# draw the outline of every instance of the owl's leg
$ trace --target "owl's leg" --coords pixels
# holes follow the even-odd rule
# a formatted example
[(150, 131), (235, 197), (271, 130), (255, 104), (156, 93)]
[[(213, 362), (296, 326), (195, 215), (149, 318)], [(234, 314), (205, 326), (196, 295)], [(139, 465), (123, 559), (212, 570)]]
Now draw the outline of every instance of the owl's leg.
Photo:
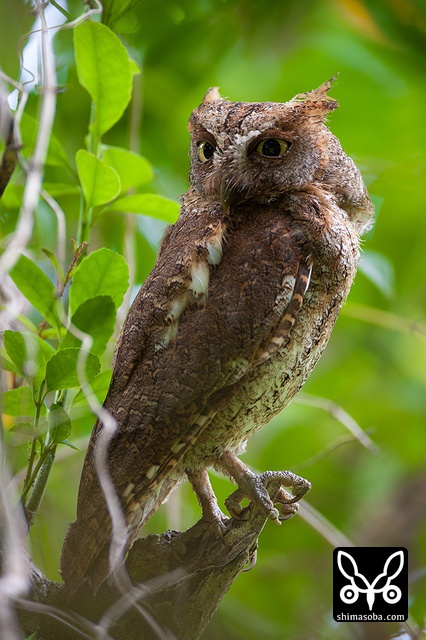
[(201, 506), (203, 514), (203, 519), (214, 527), (221, 538), (226, 530), (225, 522), (227, 519), (218, 506), (217, 500), (212, 487), (210, 481), (206, 468), (201, 468), (190, 472), (187, 469), (186, 473)]
[[(268, 471), (260, 475), (253, 473), (232, 451), (225, 451), (216, 463), (216, 467), (234, 479), (239, 488), (226, 499), (225, 504), (232, 517), (239, 519), (249, 517), (247, 512), (243, 513), (243, 509), (240, 504), (245, 497), (260, 507), (267, 513), (269, 518), (278, 524), (282, 521), (292, 516), (297, 510), (297, 501), (303, 497), (311, 487), (310, 483), (304, 479), (289, 471)], [(281, 486), (273, 501), (268, 492), (268, 485), (273, 482), (278, 482)], [(281, 487), (293, 488), (293, 495), (291, 495)], [(281, 512), (273, 506), (275, 502), (282, 505)]]

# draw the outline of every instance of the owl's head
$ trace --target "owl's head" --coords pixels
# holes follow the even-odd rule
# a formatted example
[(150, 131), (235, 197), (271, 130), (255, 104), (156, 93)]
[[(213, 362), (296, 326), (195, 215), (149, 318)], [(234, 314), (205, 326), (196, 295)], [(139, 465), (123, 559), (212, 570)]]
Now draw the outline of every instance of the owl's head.
[(328, 113), (338, 107), (338, 102), (326, 96), (332, 84), (332, 79), (313, 91), (298, 95), (286, 103), (267, 102), (263, 103), (232, 102), (221, 97), (217, 88), (209, 89), (199, 107), (193, 111), (188, 124), (191, 138), (191, 157), (190, 180), (192, 187), (202, 195), (220, 202), (228, 209), (233, 205), (252, 200), (261, 203), (272, 202), (289, 192), (309, 190), (316, 186), (335, 196), (339, 206), (344, 209), (361, 232), (368, 225), (372, 211), (372, 206), (359, 172), (352, 160), (345, 154), (338, 140), (324, 124)]

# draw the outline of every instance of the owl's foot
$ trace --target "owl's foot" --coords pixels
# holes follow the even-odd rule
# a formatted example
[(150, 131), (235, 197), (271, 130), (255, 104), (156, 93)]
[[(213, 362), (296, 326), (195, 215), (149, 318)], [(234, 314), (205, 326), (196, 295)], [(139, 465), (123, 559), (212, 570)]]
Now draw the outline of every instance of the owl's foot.
[(218, 505), (217, 500), (210, 482), (207, 470), (204, 467), (191, 472), (187, 470), (186, 473), (201, 506), (203, 514), (203, 520), (213, 527), (222, 539), (226, 529), (226, 521), (230, 520), (223, 514)]
[[(233, 518), (240, 519), (248, 519), (250, 515), (249, 509), (241, 507), (241, 503), (245, 497), (259, 507), (267, 514), (269, 518), (278, 524), (292, 517), (298, 510), (297, 501), (303, 497), (311, 487), (310, 483), (306, 480), (289, 471), (268, 471), (260, 475), (253, 473), (234, 453), (227, 451), (220, 458), (217, 466), (231, 476), (238, 485), (238, 489), (231, 494), (224, 503)], [(270, 485), (275, 485), (273, 492), (275, 496), (272, 500), (267, 487), (274, 488)], [(283, 487), (292, 488), (293, 495), (289, 494)], [(275, 507), (275, 503), (281, 504), (280, 511)]]

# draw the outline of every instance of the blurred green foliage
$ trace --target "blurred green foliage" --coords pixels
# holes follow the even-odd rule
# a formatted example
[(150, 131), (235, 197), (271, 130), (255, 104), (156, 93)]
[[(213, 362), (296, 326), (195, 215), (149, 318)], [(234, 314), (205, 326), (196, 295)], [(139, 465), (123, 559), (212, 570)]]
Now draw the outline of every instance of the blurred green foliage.
[[(377, 208), (376, 225), (365, 239), (363, 264), (325, 354), (304, 389), (304, 393), (328, 399), (343, 408), (368, 433), (380, 449), (376, 456), (352, 438), (331, 413), (297, 401), (249, 441), (245, 462), (258, 470), (288, 468), (313, 481), (308, 502), (354, 543), (361, 546), (407, 546), (410, 554), (410, 611), (420, 626), (426, 614), (426, 433), (426, 165), (424, 151), (426, 147), (426, 10), (423, 0), (286, 0), (162, 0), (107, 0), (103, 20), (118, 33), (143, 72), (134, 78), (134, 96), (122, 119), (103, 138), (105, 145), (126, 147), (145, 156), (155, 168), (154, 182), (142, 188), (145, 194), (157, 193), (175, 200), (186, 190), (188, 136), (185, 125), (192, 109), (198, 105), (208, 87), (217, 85), (231, 100), (286, 101), (295, 94), (314, 88), (339, 71), (340, 77), (332, 93), (342, 107), (332, 115), (330, 127), (360, 167)], [(299, 516), (279, 528), (268, 523), (261, 536), (257, 567), (238, 578), (203, 636), (205, 640), (222, 637), (232, 640), (248, 639), (389, 637), (398, 627), (378, 630), (332, 621), (331, 541)], [(56, 579), (59, 553), (68, 522), (73, 521), (80, 468), (93, 418), (82, 410), (73, 424), (72, 440), (82, 451), (64, 450), (68, 456), (54, 465), (46, 496), (30, 537), (34, 559), (50, 577)], [(83, 146), (90, 115), (90, 98), (77, 81), (70, 30), (55, 35), (59, 92), (54, 133), (70, 159)], [(143, 217), (135, 218), (112, 212), (99, 217), (90, 238), (90, 251), (105, 246), (132, 258), (135, 284), (140, 284), (152, 266), (162, 224)], [(8, 0), (0, 6), (1, 68), (18, 79), (17, 39), (33, 25), (26, 3)], [(149, 522), (146, 531), (189, 527), (199, 516), (199, 509), (188, 485), (183, 485)], [(69, 184), (57, 198), (67, 215), (67, 239), (76, 237), (79, 208), (75, 170), (53, 164), (46, 167), (46, 180)], [(39, 248), (56, 249), (56, 219), (45, 205), (39, 205), (31, 247), (41, 266), (48, 265)], [(0, 233), (5, 236), (13, 231), (18, 210), (8, 201), (0, 210)], [(15, 473), (25, 466), (26, 453), (18, 445), (10, 449), (10, 465)], [(231, 492), (231, 485), (221, 477), (212, 478), (220, 503)], [(37, 118), (38, 103), (36, 93), (31, 95), (25, 113)], [(67, 6), (73, 18), (83, 12), (80, 1), (70, 0)], [(66, 265), (74, 255), (69, 244)], [(107, 368), (111, 347), (103, 363)]]

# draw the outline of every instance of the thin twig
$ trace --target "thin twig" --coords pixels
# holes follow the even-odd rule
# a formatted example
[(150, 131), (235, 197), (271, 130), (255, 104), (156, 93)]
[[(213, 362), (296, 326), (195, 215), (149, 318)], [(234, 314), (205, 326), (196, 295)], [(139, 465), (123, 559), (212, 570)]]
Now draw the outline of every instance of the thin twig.
[(352, 433), (355, 438), (366, 448), (376, 456), (379, 452), (379, 448), (354, 419), (341, 407), (336, 403), (328, 399), (303, 393), (299, 393), (293, 401), (295, 403), (316, 407), (321, 409), (329, 413)]
[[(31, 611), (38, 613), (42, 616), (46, 616), (56, 620), (67, 628), (77, 631), (82, 639), (93, 640), (97, 637), (97, 626), (89, 620), (74, 612), (69, 613), (56, 607), (39, 602), (35, 602), (24, 598), (15, 598), (14, 603), (17, 608), (26, 612)], [(104, 634), (103, 640), (114, 640), (109, 634)]]
[[(92, 0), (96, 7), (87, 9), (86, 11), (75, 19), (68, 22), (48, 26), (48, 31), (55, 31), (71, 29), (75, 27), (96, 15), (102, 14), (103, 8), (100, 0)], [(23, 43), (31, 36), (35, 34), (43, 32), (43, 26), (39, 29), (34, 29), (26, 33), (20, 37), (18, 45), (19, 50), (23, 50)], [(62, 11), (60, 12), (66, 17), (68, 16)], [(39, 12), (37, 8), (34, 12), (35, 13)], [(43, 2), (44, 9), (46, 5)], [(50, 4), (55, 5), (51, 1)], [(30, 70), (25, 69), (30, 73)]]
[[(181, 569), (177, 569), (166, 574), (136, 585), (132, 585), (130, 589), (125, 592), (122, 597), (114, 602), (103, 614), (98, 624), (100, 636), (103, 640), (104, 634), (116, 624), (126, 613), (130, 609), (154, 591), (158, 591), (169, 587), (183, 578), (187, 573)], [(151, 615), (146, 610), (139, 606), (138, 610), (153, 632), (159, 640), (174, 640), (170, 633), (166, 633)]]
[(426, 341), (426, 327), (424, 323), (408, 319), (380, 309), (356, 303), (347, 303), (342, 310), (343, 315), (349, 316), (358, 319), (389, 329), (418, 337)]
[(336, 527), (321, 513), (305, 500), (300, 502), (298, 514), (333, 547), (352, 547), (355, 545)]
[[(35, 210), (39, 201), (45, 161), (52, 130), (56, 107), (56, 75), (52, 45), (50, 41), (44, 12), (45, 6), (40, 0), (36, 0), (36, 8), (41, 24), (42, 72), (43, 76), (40, 83), (42, 90), (40, 114), (40, 123), (33, 155), (31, 160), (17, 227), (13, 238), (0, 259), (0, 282), (15, 263), (31, 238)], [(16, 508), (1, 482), (0, 487), (0, 495), (5, 553), (4, 572), (0, 579), (1, 625), (4, 630), (2, 635), (9, 640), (19, 640), (14, 630), (10, 598), (22, 595), (28, 587), (28, 566), (23, 544), (26, 528), (22, 522), (22, 515)]]
[[(11, 482), (5, 463), (0, 478), (0, 511), (1, 533), (1, 546), (0, 550), (2, 570), (0, 577), (0, 627), (2, 640), (20, 640), (21, 636), (18, 630), (13, 611), (13, 598), (23, 596), (29, 588), (29, 569), (28, 560), (25, 553), (24, 541), (27, 530), (21, 510), (16, 507), (17, 497), (14, 486)], [(5, 461), (4, 450), (0, 448), (0, 459)]]
[(329, 443), (321, 450), (309, 458), (302, 461), (302, 462), (292, 465), (292, 470), (299, 475), (304, 470), (317, 464), (325, 459), (341, 447), (351, 444), (357, 443), (358, 439), (350, 435), (343, 435)]
[(41, 102), (39, 126), (33, 155), (29, 164), (29, 169), (23, 197), (23, 203), (19, 214), (18, 225), (11, 241), (0, 259), (0, 282), (13, 266), (28, 243), (32, 234), (35, 210), (38, 204), (41, 190), (45, 161), (52, 131), (56, 108), (56, 74), (52, 44), (50, 41), (44, 12), (45, 6), (40, 0), (36, 0), (37, 10), (41, 25), (42, 70), (43, 76), (41, 80)]
[[(89, 437), (87, 435), (73, 440), (73, 444), (76, 449), (70, 447), (64, 446), (57, 451), (56, 457), (56, 461), (59, 462), (77, 453), (76, 448), (78, 450), (87, 448)], [(22, 468), (14, 475), (13, 480), (17, 485), (24, 481), (27, 470), (27, 467)]]

